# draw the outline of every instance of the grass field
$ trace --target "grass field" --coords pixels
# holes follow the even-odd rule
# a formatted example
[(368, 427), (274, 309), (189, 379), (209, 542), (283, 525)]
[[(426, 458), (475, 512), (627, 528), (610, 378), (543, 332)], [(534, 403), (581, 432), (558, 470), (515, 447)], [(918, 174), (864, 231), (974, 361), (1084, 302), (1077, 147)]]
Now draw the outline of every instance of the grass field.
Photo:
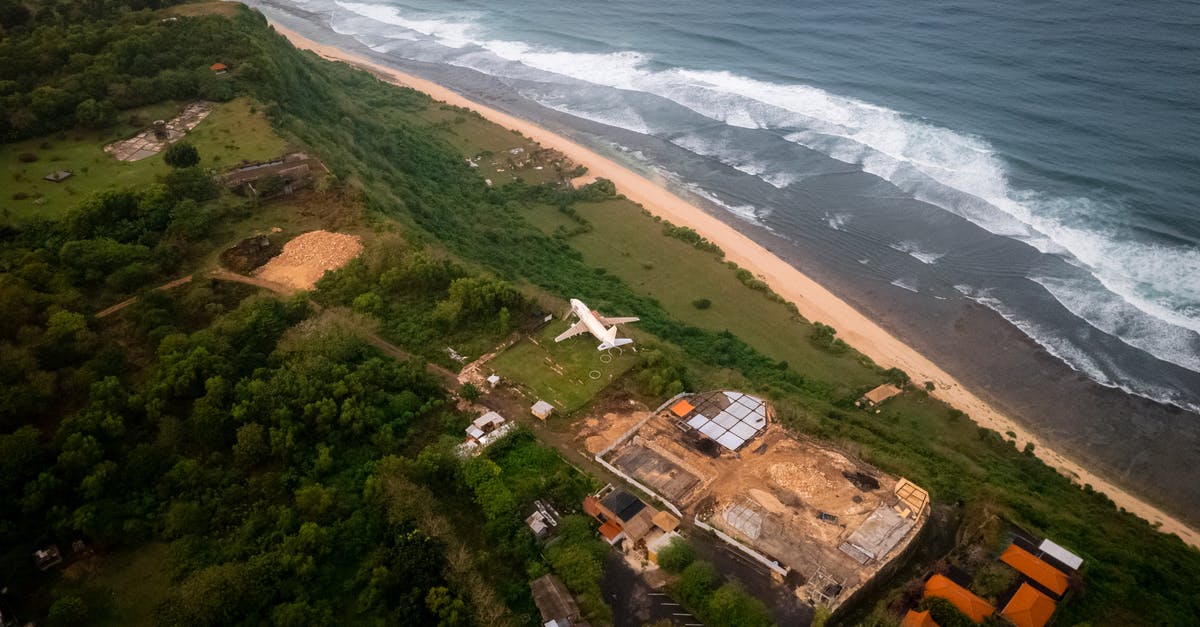
[(569, 413), (581, 407), (613, 381), (617, 379), (635, 363), (635, 354), (628, 347), (602, 352), (596, 350), (596, 343), (590, 335), (582, 335), (556, 344), (553, 338), (567, 328), (567, 322), (556, 320), (531, 339), (523, 339), (488, 363), (502, 377), (523, 384), (539, 398), (553, 404), (560, 412)]
[[(681, 240), (663, 236), (663, 226), (627, 200), (618, 199), (597, 203), (576, 203), (576, 211), (591, 223), (593, 230), (570, 237), (567, 241), (582, 253), (587, 263), (620, 277), (638, 292), (657, 299), (665, 309), (686, 323), (716, 331), (729, 330), (767, 356), (785, 362), (806, 376), (829, 382), (842, 394), (878, 384), (882, 378), (859, 362), (861, 357), (852, 352), (836, 354), (815, 346), (810, 339), (812, 326), (792, 313), (786, 306), (743, 284), (732, 270), (711, 253), (700, 250)], [(569, 230), (577, 225), (554, 207), (538, 206), (527, 214), (528, 220), (550, 234), (561, 226)], [(692, 302), (702, 299), (712, 301), (708, 309), (697, 308)]]
[(501, 185), (519, 179), (534, 185), (558, 180), (554, 168), (545, 167), (542, 171), (527, 167), (515, 170), (505, 163), (510, 156), (508, 151), (519, 147), (527, 153), (537, 150), (540, 146), (526, 137), (483, 120), (475, 113), (444, 105), (431, 108), (422, 113), (422, 118), (428, 120), (431, 126), (439, 131), (443, 138), (453, 145), (465, 155), (473, 157), (484, 156), (477, 160), (480, 177), (492, 180), (495, 185)]
[[(164, 103), (123, 113), (116, 128), (103, 131), (76, 130), (0, 146), (0, 162), (3, 166), (4, 195), (0, 200), (0, 223), (18, 223), (38, 218), (56, 219), (91, 193), (107, 188), (141, 188), (152, 183), (169, 169), (160, 154), (132, 163), (119, 161), (102, 150), (106, 144), (135, 134), (145, 126), (129, 122), (172, 118), (182, 107), (181, 103)], [(285, 142), (275, 133), (262, 113), (248, 99), (238, 99), (219, 106), (186, 137), (200, 152), (203, 166), (220, 170), (231, 167), (244, 160), (255, 161), (279, 155), (285, 149)], [(45, 181), (43, 177), (55, 170), (70, 170), (74, 176), (60, 183)], [(36, 156), (36, 161), (25, 163), (19, 158), (24, 154)]]
[(168, 545), (164, 543), (150, 543), (135, 550), (94, 557), (80, 564), (79, 575), (64, 579), (64, 584), (58, 588), (58, 593), (78, 595), (89, 609), (89, 624), (108, 626), (138, 626), (155, 624), (155, 607), (166, 598), (172, 584), (171, 576), (167, 570)]

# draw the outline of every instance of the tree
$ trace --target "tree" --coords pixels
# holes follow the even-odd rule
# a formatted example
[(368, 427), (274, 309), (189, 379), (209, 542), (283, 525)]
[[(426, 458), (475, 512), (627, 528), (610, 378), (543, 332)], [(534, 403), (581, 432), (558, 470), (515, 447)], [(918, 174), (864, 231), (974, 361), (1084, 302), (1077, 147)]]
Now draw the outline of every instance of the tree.
[(460, 388), (459, 395), (466, 400), (473, 403), (479, 398), (480, 393), (477, 387), (470, 383), (466, 383)]
[(188, 168), (197, 165), (200, 161), (200, 156), (198, 150), (191, 144), (187, 142), (181, 141), (170, 145), (164, 153), (164, 161), (173, 168)]
[(87, 607), (81, 598), (72, 595), (60, 598), (51, 605), (47, 617), (47, 623), (54, 627), (60, 626), (67, 627), (82, 624), (87, 621)]
[(659, 552), (657, 557), (659, 566), (668, 572), (679, 573), (695, 561), (696, 556), (694, 548), (687, 542), (681, 538), (675, 538), (663, 549)]

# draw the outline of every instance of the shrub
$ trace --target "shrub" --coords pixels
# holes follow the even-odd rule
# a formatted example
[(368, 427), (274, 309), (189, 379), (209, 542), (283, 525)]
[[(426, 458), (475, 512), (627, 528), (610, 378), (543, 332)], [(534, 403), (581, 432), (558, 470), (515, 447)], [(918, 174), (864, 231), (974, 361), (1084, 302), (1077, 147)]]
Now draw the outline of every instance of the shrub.
[(692, 305), (696, 308), (701, 310), (705, 310), (710, 308), (712, 304), (711, 300), (707, 299), (699, 299), (692, 302)]
[(188, 142), (180, 141), (168, 147), (164, 153), (164, 161), (170, 166), (174, 168), (187, 168), (197, 165), (200, 161), (200, 156), (198, 150)]
[(657, 557), (659, 566), (668, 572), (675, 573), (681, 572), (696, 560), (696, 554), (694, 548), (687, 542), (681, 538), (675, 538), (663, 549), (659, 552)]
[(32, 163), (38, 161), (38, 157), (35, 153), (23, 152), (18, 155), (18, 160), (23, 163)]

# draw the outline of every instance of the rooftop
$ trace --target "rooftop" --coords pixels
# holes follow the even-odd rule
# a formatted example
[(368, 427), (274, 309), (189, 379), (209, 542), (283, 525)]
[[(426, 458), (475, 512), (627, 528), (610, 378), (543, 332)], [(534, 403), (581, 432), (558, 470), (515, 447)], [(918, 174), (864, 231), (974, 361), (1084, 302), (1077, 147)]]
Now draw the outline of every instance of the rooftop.
[(641, 511), (646, 507), (645, 503), (636, 497), (622, 490), (615, 490), (601, 500), (603, 506), (617, 516), (621, 522), (627, 522), (631, 520)]
[(999, 559), (1060, 598), (1066, 592), (1068, 585), (1068, 580), (1065, 574), (1017, 545), (1012, 543), (1004, 552)]
[(975, 622), (981, 622), (987, 617), (995, 613), (995, 609), (986, 601), (968, 590), (960, 586), (941, 574), (935, 574), (926, 581), (924, 590), (926, 597), (934, 596), (946, 599)]
[(1055, 601), (1028, 584), (1024, 582), (1000, 614), (1006, 618), (1018, 627), (1043, 627), (1050, 619), (1056, 608)]

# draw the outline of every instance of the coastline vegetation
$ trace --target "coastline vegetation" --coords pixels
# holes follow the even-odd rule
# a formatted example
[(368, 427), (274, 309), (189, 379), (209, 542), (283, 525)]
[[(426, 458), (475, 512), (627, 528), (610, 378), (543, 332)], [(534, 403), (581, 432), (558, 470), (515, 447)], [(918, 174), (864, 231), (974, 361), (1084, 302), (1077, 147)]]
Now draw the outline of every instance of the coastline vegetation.
[[(581, 597), (588, 617), (603, 623), (609, 615), (598, 587), (604, 547), (573, 512), (594, 483), (526, 432), (517, 432), (470, 461), (457, 460), (450, 448), (472, 416), (459, 411), (420, 361), (397, 362), (383, 355), (334, 315), (317, 315), (316, 306), (347, 308), (379, 322), (382, 335), (429, 360), (439, 360), (445, 336), (477, 353), (496, 344), (532, 314), (535, 299), (587, 294), (594, 307), (641, 316), (647, 349), (627, 375), (648, 395), (669, 396), (672, 390), (734, 386), (770, 396), (789, 428), (827, 441), (928, 488), (941, 510), (972, 511), (983, 505), (1026, 530), (1050, 536), (1086, 558), (1082, 586), (1060, 610), (1058, 624), (1187, 624), (1200, 614), (1200, 552), (1158, 532), (1089, 488), (1078, 488), (1034, 457), (917, 389), (887, 403), (877, 415), (853, 406), (860, 393), (886, 380), (906, 383), (903, 373), (884, 371), (787, 306), (683, 230), (668, 233), (603, 180), (574, 191), (519, 181), (489, 187), (463, 158), (505, 149), (520, 139), (472, 115), (445, 110), (415, 91), (385, 85), (367, 73), (296, 51), (255, 12), (221, 2), (206, 11), (155, 12), (167, 1), (4, 3), (4, 116), (4, 159), (28, 151), (12, 143), (59, 132), (101, 142), (79, 125), (106, 124), (114, 134), (131, 109), (198, 97), (223, 101), (262, 121), (266, 152), (294, 143), (317, 153), (333, 172), (331, 203), (361, 203), (366, 212), (353, 220), (374, 233), (372, 253), (322, 280), (314, 301), (255, 295), (248, 288), (197, 281), (173, 297), (143, 289), (197, 268), (228, 235), (222, 221), (253, 223), (271, 212), (221, 193), (212, 182), (214, 146), (195, 139), (201, 163), (46, 201), (46, 212), (5, 225), (0, 233), (0, 498), (14, 505), (0, 514), (0, 572), (23, 613), (67, 624), (82, 617), (99, 624), (519, 624), (535, 614), (526, 581), (554, 571)], [(31, 549), (81, 538), (113, 558), (72, 578), (33, 569)], [(678, 593), (700, 613), (743, 603), (696, 562), (682, 565)], [(539, 547), (522, 523), (534, 498), (549, 498), (567, 517), (556, 543)], [(89, 313), (134, 292), (143, 297), (113, 322)], [(218, 80), (207, 67), (218, 58), (234, 70)], [(900, 595), (900, 581), (881, 604)]]

